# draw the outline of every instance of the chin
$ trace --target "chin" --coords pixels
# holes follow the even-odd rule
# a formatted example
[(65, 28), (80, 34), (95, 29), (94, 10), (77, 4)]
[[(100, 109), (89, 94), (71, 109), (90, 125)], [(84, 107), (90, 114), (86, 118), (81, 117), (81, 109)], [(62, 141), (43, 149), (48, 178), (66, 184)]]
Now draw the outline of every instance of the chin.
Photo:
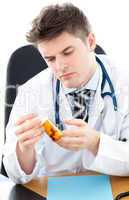
[(77, 84), (71, 83), (63, 83), (64, 87), (69, 88), (78, 88), (80, 86), (76, 83)]

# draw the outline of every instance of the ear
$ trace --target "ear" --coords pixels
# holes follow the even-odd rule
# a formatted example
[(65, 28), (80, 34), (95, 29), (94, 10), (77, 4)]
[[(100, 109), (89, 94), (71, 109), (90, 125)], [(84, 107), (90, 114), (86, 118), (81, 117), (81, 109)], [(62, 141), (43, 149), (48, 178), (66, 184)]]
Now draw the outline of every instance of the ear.
[(87, 38), (87, 45), (90, 51), (94, 51), (94, 50), (96, 46), (96, 41), (94, 33), (90, 32)]

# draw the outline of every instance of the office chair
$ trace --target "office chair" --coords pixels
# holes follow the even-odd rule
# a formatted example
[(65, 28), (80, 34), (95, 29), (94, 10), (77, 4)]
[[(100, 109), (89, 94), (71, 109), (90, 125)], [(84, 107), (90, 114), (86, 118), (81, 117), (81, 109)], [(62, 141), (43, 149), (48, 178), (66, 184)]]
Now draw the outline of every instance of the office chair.
[[(37, 49), (32, 45), (27, 45), (17, 49), (17, 50), (13, 52), (9, 60), (7, 68), (6, 90), (5, 99), (5, 128), (8, 122), (10, 113), (12, 109), (14, 101), (15, 101), (16, 95), (17, 86), (21, 85), (38, 73), (47, 68), (47, 65)], [(98, 45), (97, 44), (95, 51), (95, 53), (100, 54), (105, 54), (104, 50)], [(7, 176), (2, 162), (1, 173)], [(5, 141), (6, 139), (6, 133), (5, 135)]]

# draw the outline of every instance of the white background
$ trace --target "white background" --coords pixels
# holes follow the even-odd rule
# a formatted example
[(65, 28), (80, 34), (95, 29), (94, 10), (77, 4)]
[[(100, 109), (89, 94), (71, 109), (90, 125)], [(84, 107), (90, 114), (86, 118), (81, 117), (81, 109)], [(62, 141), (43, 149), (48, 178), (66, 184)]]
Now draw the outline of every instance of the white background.
[[(101, 45), (105, 50), (109, 56), (113, 59), (118, 67), (122, 69), (122, 75), (125, 74), (128, 78), (129, 76), (129, 20), (128, 22), (129, 16), (129, 11), (128, 0), (96, 0), (98, 1), (92, 0), (71, 0), (71, 2), (78, 6), (85, 12), (89, 19), (91, 23), (97, 39), (97, 43)], [(39, 12), (42, 7), (49, 4), (54, 3), (60, 2), (61, 3), (66, 1), (42, 0), (25, 0), (19, 1), (21, 0), (0, 0), (0, 146), (3, 142), (2, 136), (3, 134), (3, 126), (4, 122), (3, 118), (4, 108), (4, 94), (5, 88), (4, 90), (5, 81), (6, 69), (9, 57), (14, 50), (19, 47), (23, 45), (27, 44), (25, 37), (26, 32), (30, 29), (30, 25), (32, 20)]]

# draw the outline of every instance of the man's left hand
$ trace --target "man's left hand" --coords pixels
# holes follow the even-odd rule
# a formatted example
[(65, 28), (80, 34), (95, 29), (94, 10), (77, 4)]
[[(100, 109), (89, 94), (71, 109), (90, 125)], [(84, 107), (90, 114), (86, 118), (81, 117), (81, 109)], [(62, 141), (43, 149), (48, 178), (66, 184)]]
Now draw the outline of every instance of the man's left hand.
[(74, 126), (76, 128), (67, 129), (63, 131), (63, 135), (59, 141), (56, 143), (60, 145), (60, 146), (69, 150), (76, 151), (84, 149), (88, 149), (90, 151), (95, 155), (97, 154), (99, 145), (100, 138), (100, 134), (94, 129), (89, 126), (88, 123), (87, 123), (80, 119), (72, 119), (70, 120), (65, 120), (65, 124)]

